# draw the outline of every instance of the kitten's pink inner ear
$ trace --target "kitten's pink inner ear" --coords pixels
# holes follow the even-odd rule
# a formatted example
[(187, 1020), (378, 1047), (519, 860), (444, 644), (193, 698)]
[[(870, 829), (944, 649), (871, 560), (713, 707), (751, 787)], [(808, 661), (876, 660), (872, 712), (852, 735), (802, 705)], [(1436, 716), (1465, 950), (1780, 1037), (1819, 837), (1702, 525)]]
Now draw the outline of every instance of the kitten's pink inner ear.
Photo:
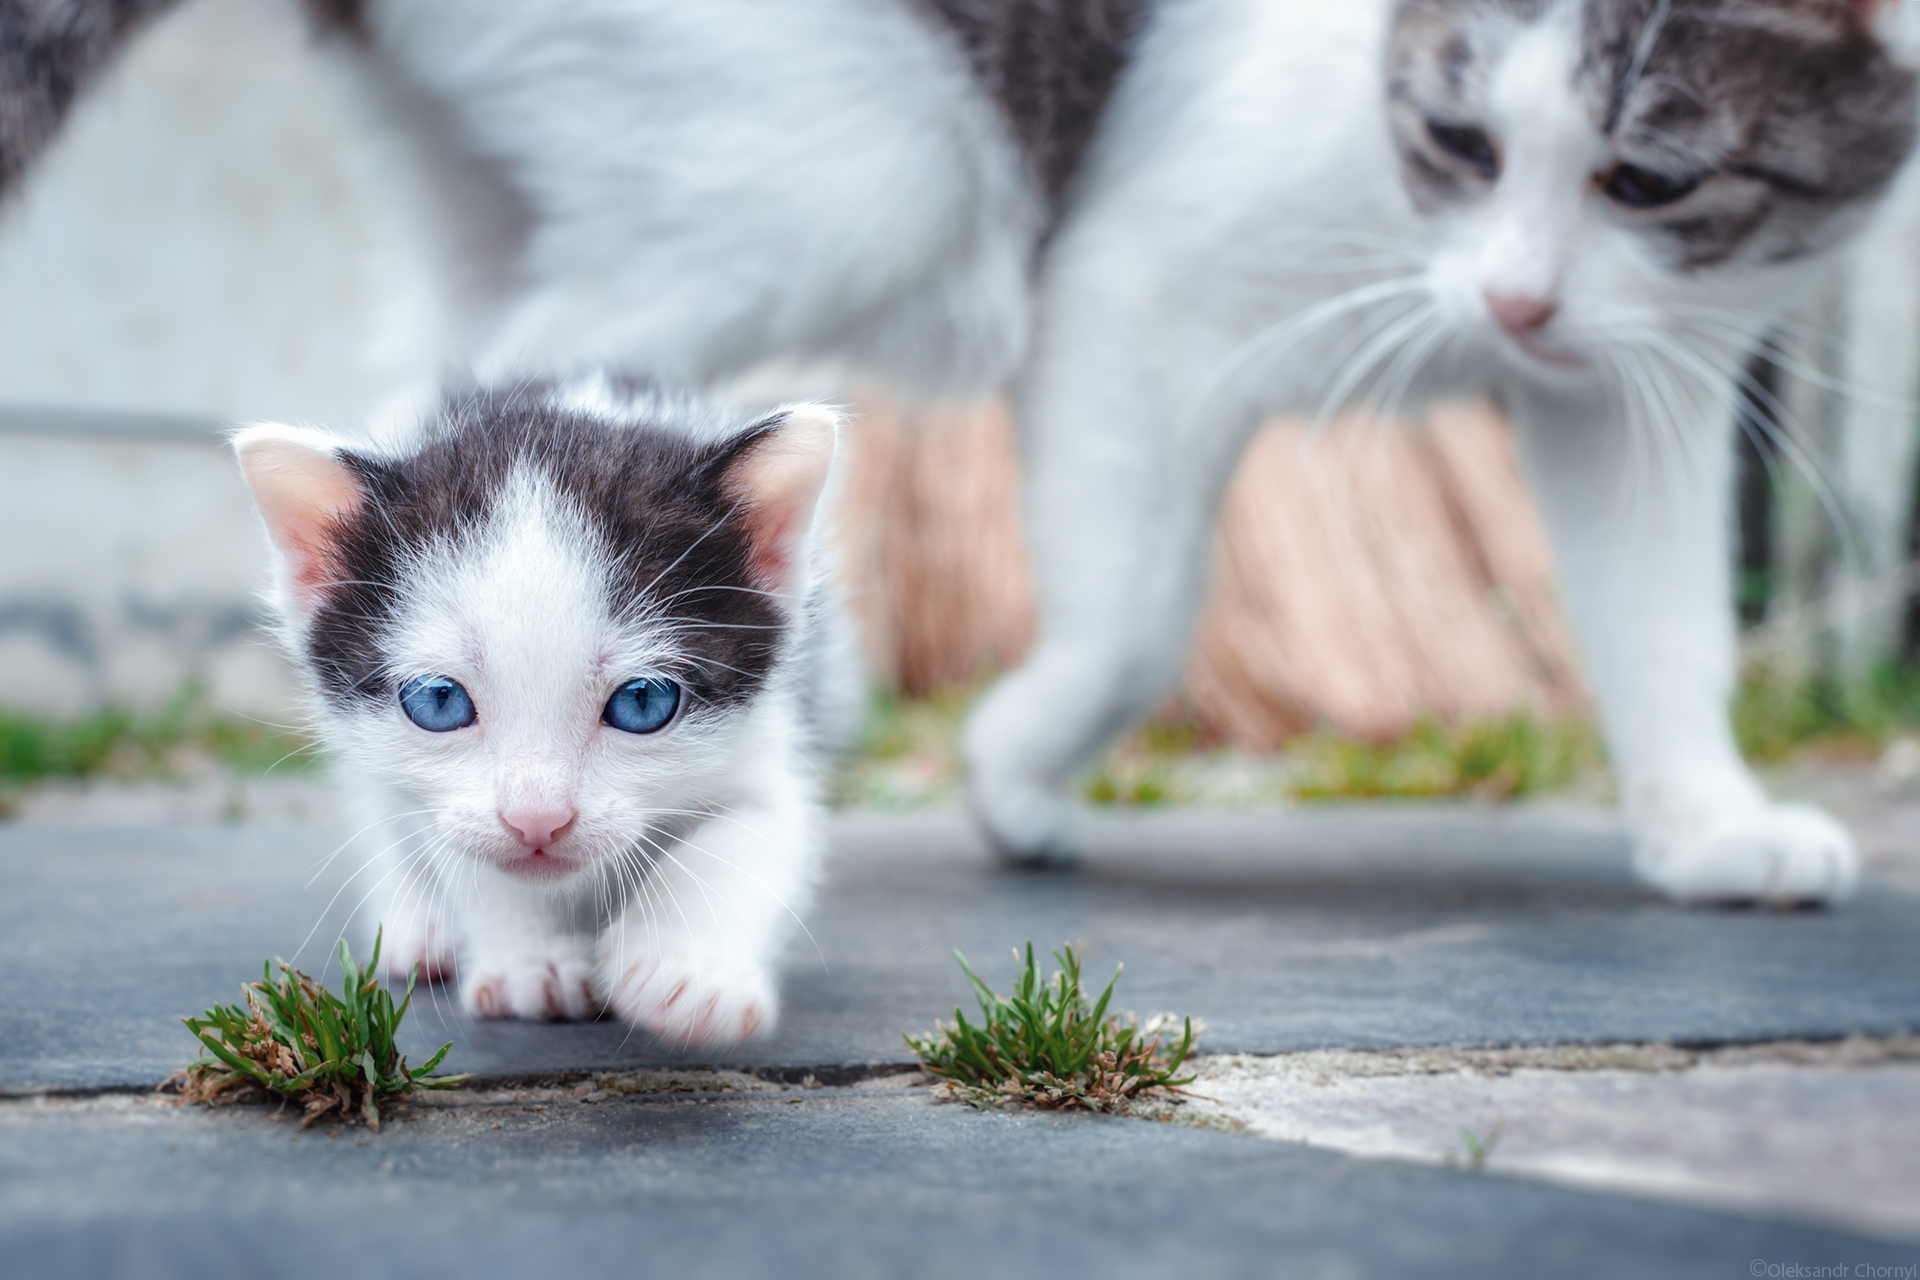
[(782, 595), (796, 590), (805, 537), (829, 473), (836, 445), (841, 415), (825, 406), (803, 405), (786, 410), (781, 422), (732, 466), (727, 479), (731, 496), (741, 503), (752, 546), (751, 572), (757, 586)]
[(364, 495), (355, 473), (339, 461), (337, 446), (314, 434), (269, 427), (249, 429), (234, 440), (238, 460), (267, 528), (269, 537), (284, 559), (288, 587), (298, 605), (309, 606), (332, 573), (331, 540), (338, 520), (356, 510)]

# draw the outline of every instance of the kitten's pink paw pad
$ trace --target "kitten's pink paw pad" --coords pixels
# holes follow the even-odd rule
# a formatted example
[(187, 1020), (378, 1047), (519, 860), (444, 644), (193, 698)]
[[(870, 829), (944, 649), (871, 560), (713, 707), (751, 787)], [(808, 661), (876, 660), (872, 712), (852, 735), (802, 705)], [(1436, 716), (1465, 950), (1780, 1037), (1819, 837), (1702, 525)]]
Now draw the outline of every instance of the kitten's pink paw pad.
[(648, 959), (628, 964), (611, 984), (609, 1006), (624, 1020), (669, 1040), (700, 1047), (721, 1047), (747, 1040), (771, 1027), (778, 1011), (771, 977), (761, 969), (743, 967), (734, 962), (701, 962), (690, 957)]
[(522, 953), (477, 964), (462, 985), (462, 1001), (469, 1013), (479, 1018), (550, 1021), (589, 1020), (598, 1016), (602, 1007), (594, 985), (592, 966), (584, 948), (573, 947), (546, 952)]

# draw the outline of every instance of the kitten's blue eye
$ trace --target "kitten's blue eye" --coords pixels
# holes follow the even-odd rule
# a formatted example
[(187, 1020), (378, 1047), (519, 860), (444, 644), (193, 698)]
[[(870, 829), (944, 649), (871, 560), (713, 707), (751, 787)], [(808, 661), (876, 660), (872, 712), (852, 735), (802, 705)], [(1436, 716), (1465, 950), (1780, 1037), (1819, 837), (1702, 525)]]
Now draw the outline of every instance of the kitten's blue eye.
[(417, 677), (403, 685), (399, 692), (400, 703), (407, 716), (419, 727), (432, 732), (448, 732), (472, 725), (476, 719), (476, 711), (470, 695), (460, 684), (446, 677)]
[(680, 701), (681, 689), (675, 682), (659, 679), (638, 679), (621, 686), (608, 700), (603, 713), (603, 721), (610, 726), (630, 733), (641, 734), (653, 733), (664, 727), (673, 717)]

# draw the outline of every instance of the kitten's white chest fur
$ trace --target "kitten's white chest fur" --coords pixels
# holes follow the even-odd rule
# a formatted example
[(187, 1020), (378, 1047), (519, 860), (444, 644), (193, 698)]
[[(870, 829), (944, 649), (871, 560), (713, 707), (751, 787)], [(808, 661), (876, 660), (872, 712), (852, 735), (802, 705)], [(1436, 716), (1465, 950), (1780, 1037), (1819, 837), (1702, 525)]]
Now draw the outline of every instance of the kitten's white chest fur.
[(702, 1044), (729, 1044), (771, 1026), (778, 1007), (773, 962), (809, 900), (822, 837), (816, 770), (822, 744), (808, 713), (839, 691), (815, 689), (826, 583), (816, 576), (810, 524), (836, 438), (832, 413), (802, 406), (756, 423), (729, 424), (706, 409), (640, 392), (615, 397), (600, 379), (584, 386), (525, 386), (450, 402), (414, 445), (384, 452), (285, 427), (250, 428), (235, 442), (277, 551), (284, 641), (309, 674), (321, 726), (360, 810), (363, 914), (387, 928), (390, 969), (459, 976), (463, 1004), (478, 1016), (585, 1018), (604, 1008), (661, 1035)]
[[(1885, 0), (1354, 0), (1187, 0), (1087, 6), (1115, 20), (1065, 33), (1125, 40), (1127, 65), (1060, 206), (1035, 178), (1018, 114), (928, 5), (909, 0), (489, 3), (481, 22), (441, 0), (375, 0), (366, 22), (377, 55), (362, 68), (434, 108), (397, 112), (422, 150), (519, 194), (526, 232), (501, 287), (465, 312), (489, 317), (467, 344), (489, 374), (616, 360), (703, 382), (782, 356), (842, 354), (928, 385), (1015, 388), (1025, 441), (1026, 512), (1043, 617), (1038, 647), (983, 703), (967, 730), (972, 803), (989, 832), (1015, 858), (1070, 855), (1082, 839), (1068, 784), (1114, 732), (1177, 680), (1203, 591), (1214, 508), (1248, 434), (1262, 413), (1492, 392), (1511, 412), (1552, 536), (1646, 876), (1678, 898), (1838, 899), (1854, 884), (1852, 843), (1823, 814), (1769, 804), (1735, 750), (1724, 713), (1734, 676), (1726, 499), (1739, 366), (1823, 256), (1870, 216), (1914, 145), (1915, 88)], [(1045, 6), (972, 5), (1014, 35)], [(470, 217), (469, 182), (434, 217)], [(1064, 65), (1040, 69), (1071, 87), (1095, 83)]]

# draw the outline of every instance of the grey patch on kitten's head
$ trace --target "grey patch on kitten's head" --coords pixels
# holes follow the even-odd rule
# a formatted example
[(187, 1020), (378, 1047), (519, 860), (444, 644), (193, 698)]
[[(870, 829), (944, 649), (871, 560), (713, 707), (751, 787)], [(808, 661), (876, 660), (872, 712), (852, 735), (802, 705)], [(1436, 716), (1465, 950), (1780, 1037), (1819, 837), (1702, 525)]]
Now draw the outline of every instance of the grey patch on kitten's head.
[(929, 12), (956, 34), (976, 74), (1001, 109), (1051, 207), (1057, 208), (1083, 157), (1145, 19), (1150, 0), (921, 0)]
[[(1678, 183), (1699, 180), (1697, 191), (1671, 204), (1627, 210), (1674, 269), (1685, 272), (1733, 262), (1774, 263), (1799, 258), (1833, 244), (1886, 188), (1915, 145), (1917, 78), (1872, 35), (1870, 0), (1584, 0), (1579, 5), (1580, 58), (1572, 87), (1618, 162)], [(1427, 133), (1429, 121), (1472, 126), (1480, 121), (1490, 78), (1505, 48), (1522, 29), (1556, 11), (1543, 0), (1400, 0), (1388, 54), (1389, 95), (1406, 184), (1417, 205), (1429, 210), (1472, 199), (1483, 189), (1474, 172), (1437, 155)]]
[(77, 97), (105, 71), (125, 44), (150, 19), (170, 8), (177, 0), (0, 0), (0, 192), (9, 191), (58, 131)]
[(306, 650), (326, 696), (337, 703), (391, 700), (396, 695), (381, 640), (402, 606), (410, 562), (427, 545), (461, 547), (478, 538), (515, 470), (531, 467), (581, 513), (607, 553), (608, 610), (613, 619), (637, 619), (667, 600), (679, 630), (700, 638), (683, 678), (701, 706), (725, 708), (753, 696), (778, 658), (787, 619), (751, 577), (751, 542), (728, 482), (730, 470), (775, 429), (779, 416), (730, 430), (708, 420), (713, 412), (623, 385), (628, 401), (618, 421), (570, 407), (550, 385), (535, 384), (450, 397), (414, 452), (395, 459), (347, 451), (339, 457), (358, 479), (365, 499), (333, 532), (331, 578), (306, 632)]

